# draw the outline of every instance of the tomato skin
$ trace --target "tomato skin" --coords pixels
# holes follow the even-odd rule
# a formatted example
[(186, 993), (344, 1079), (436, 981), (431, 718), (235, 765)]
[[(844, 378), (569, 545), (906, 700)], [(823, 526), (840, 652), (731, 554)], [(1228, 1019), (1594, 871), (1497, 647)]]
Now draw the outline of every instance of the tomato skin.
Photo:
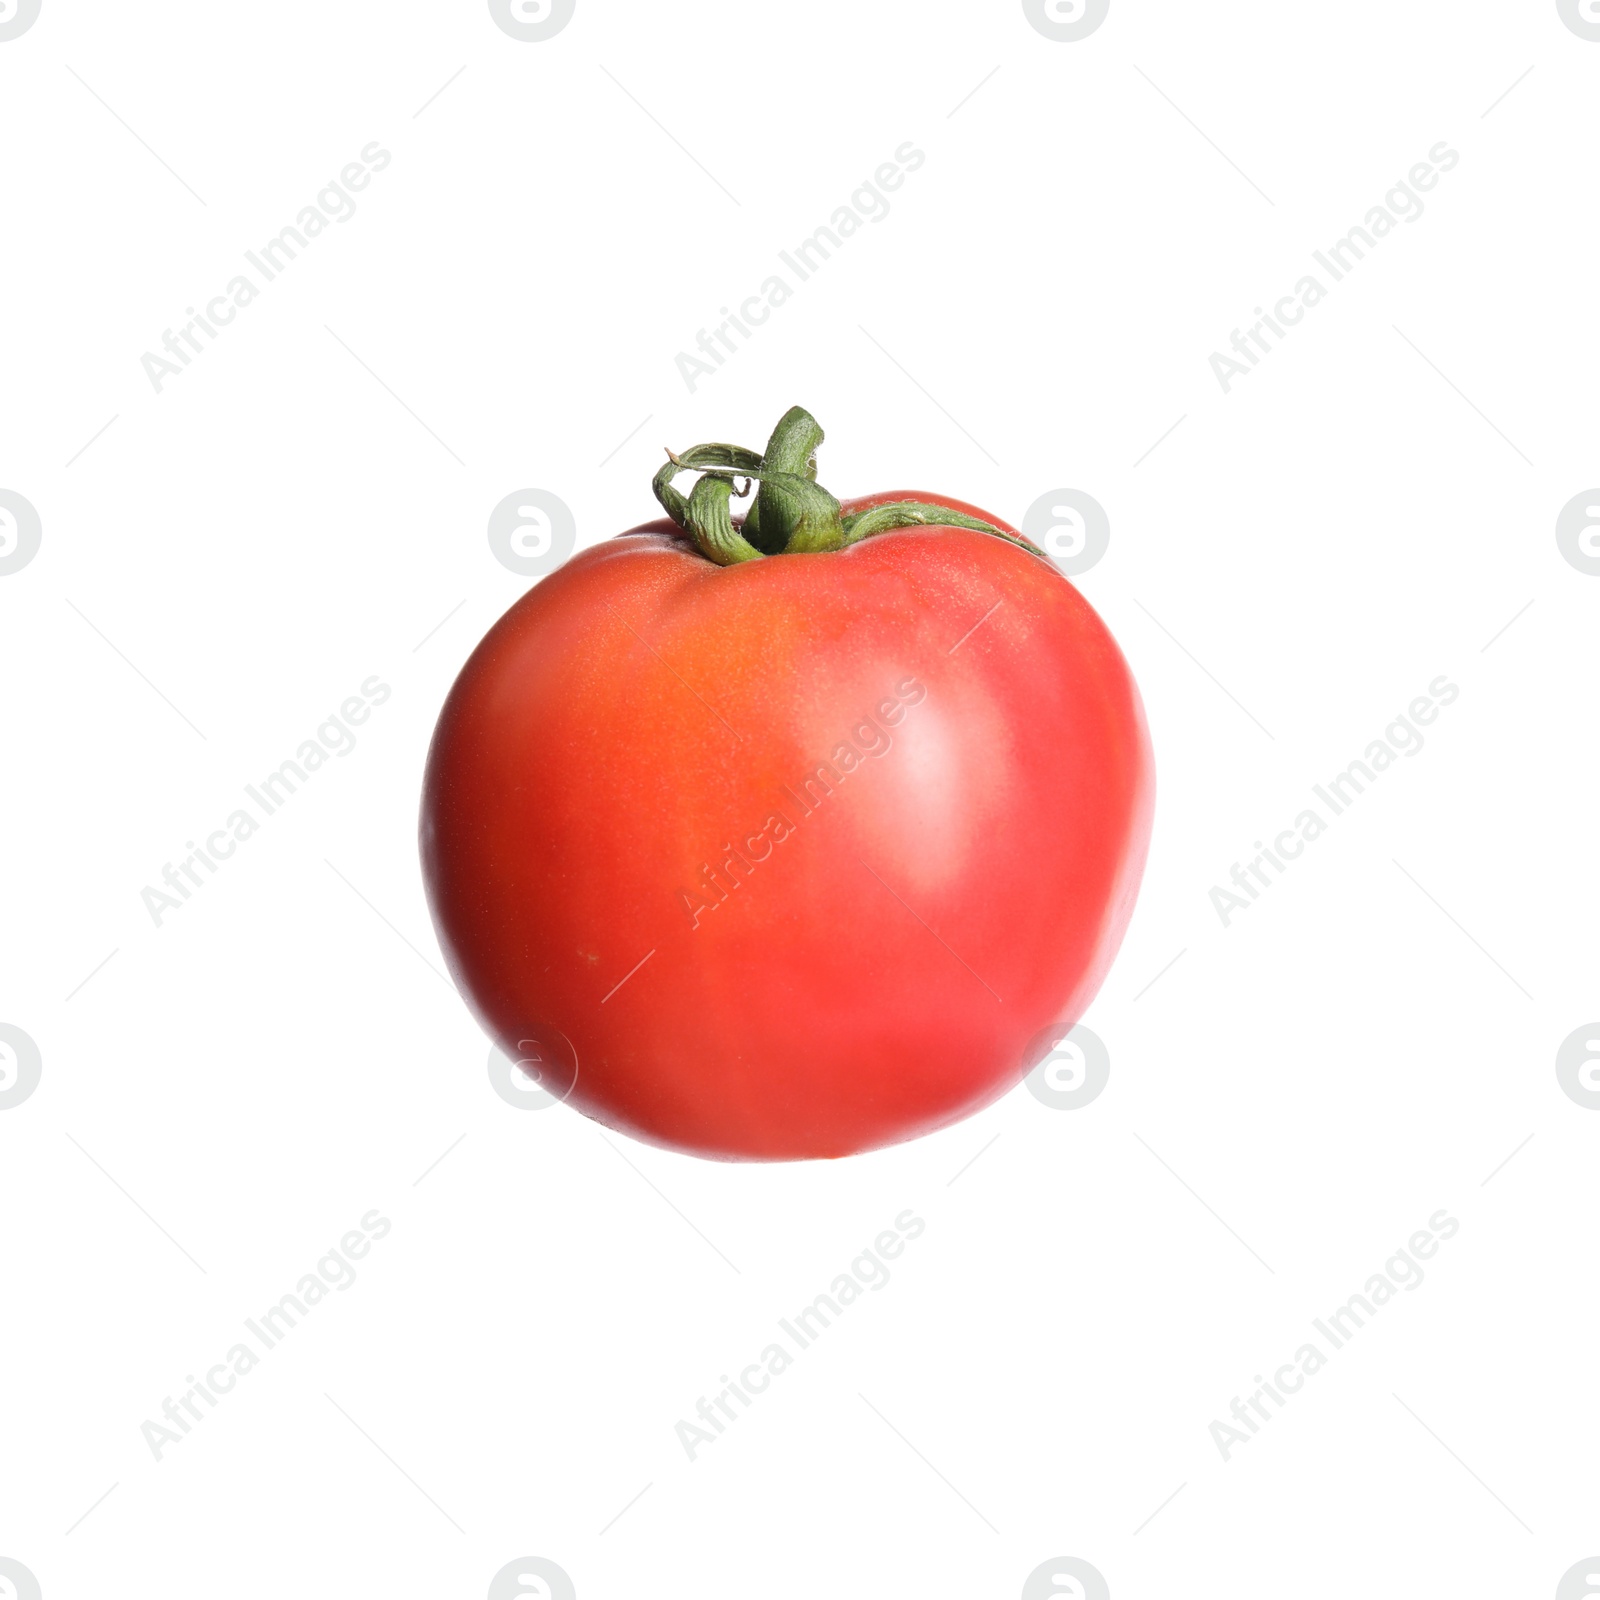
[[(512, 605), (471, 655), (447, 699), (428, 755), (420, 843), (431, 911), (453, 978), (487, 1030), (510, 1057), (542, 1059), (550, 1089), (599, 1122), (660, 1145), (725, 1160), (836, 1157), (918, 1136), (970, 1114), (1021, 1081), (1045, 1031), (1070, 1026), (1097, 992), (1130, 918), (1151, 830), (1155, 773), (1141, 700), (1116, 642), (1079, 592), (1045, 559), (988, 534), (946, 527), (894, 529), (835, 553), (789, 554), (719, 568), (667, 523), (653, 523), (582, 552)], [(956, 500), (906, 490), (844, 503), (846, 513), (897, 498), (939, 503), (1007, 526)]]

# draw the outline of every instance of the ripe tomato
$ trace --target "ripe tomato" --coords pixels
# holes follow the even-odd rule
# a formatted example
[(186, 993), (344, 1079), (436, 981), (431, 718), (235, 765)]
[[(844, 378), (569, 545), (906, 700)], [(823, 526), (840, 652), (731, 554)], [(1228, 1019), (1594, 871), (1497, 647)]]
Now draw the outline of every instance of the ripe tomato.
[[(765, 457), (712, 445), (674, 459), (709, 474), (688, 503), (668, 486), (663, 499), (692, 526), (653, 522), (581, 552), (516, 602), (474, 650), (445, 703), (427, 761), (420, 844), (435, 927), (457, 985), (498, 1045), (587, 1115), (644, 1140), (725, 1160), (835, 1157), (911, 1138), (968, 1115), (1011, 1088), (1090, 1003), (1131, 916), (1152, 822), (1153, 765), (1140, 697), (1117, 643), (1076, 588), (1008, 526), (957, 499), (883, 493), (842, 504), (776, 467), (777, 434)], [(753, 462), (763, 490), (743, 530), (784, 552), (761, 557), (726, 517), (727, 491)], [(908, 501), (917, 520), (838, 547), (839, 527)], [(833, 508), (831, 531), (794, 514), (811, 489)], [(722, 565), (729, 534), (751, 554)], [(967, 527), (931, 522), (943, 510)]]

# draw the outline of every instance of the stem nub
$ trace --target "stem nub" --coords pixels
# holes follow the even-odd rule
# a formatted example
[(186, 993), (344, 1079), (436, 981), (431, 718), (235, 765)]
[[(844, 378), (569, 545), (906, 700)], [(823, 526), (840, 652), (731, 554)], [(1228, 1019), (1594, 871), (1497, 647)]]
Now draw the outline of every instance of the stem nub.
[[(796, 405), (777, 423), (763, 455), (728, 443), (703, 444), (677, 455), (668, 449), (668, 462), (654, 475), (652, 490), (670, 517), (690, 534), (701, 553), (716, 564), (725, 566), (779, 554), (834, 551), (891, 528), (931, 524), (955, 526), (985, 532), (1031, 550), (1024, 542), (979, 519), (936, 504), (909, 501), (893, 502), (843, 517), (839, 501), (816, 482), (816, 451), (825, 435), (810, 413)], [(738, 479), (761, 485), (741, 526), (734, 524), (729, 506)], [(673, 484), (683, 470), (702, 473), (687, 499)]]

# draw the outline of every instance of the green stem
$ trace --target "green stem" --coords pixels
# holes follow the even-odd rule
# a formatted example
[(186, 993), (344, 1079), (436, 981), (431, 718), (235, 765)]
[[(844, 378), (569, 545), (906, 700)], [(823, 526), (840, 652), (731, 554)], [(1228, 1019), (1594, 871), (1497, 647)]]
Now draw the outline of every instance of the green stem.
[[(774, 471), (816, 480), (816, 451), (826, 435), (811, 415), (797, 405), (784, 414), (770, 436), (762, 464)], [(801, 507), (783, 486), (766, 480), (747, 517), (747, 536), (767, 553), (780, 553), (796, 548), (829, 548), (826, 544), (793, 545), (792, 539), (804, 515)]]
[(733, 488), (733, 478), (709, 473), (697, 482), (687, 503), (687, 526), (701, 551), (718, 564), (725, 566), (762, 557), (762, 553), (746, 541), (732, 523), (728, 505)]
[[(764, 455), (727, 443), (703, 444), (677, 455), (668, 450), (668, 461), (654, 476), (652, 490), (670, 517), (690, 534), (703, 556), (723, 567), (771, 555), (837, 551), (880, 532), (905, 526), (946, 525), (987, 533), (1035, 553), (1026, 542), (978, 518), (930, 502), (893, 501), (843, 518), (840, 503), (816, 481), (816, 450), (825, 435), (811, 414), (797, 406), (790, 409), (774, 429)], [(742, 526), (734, 526), (729, 505), (739, 477), (761, 485)], [(683, 470), (703, 473), (687, 499), (673, 484)]]
[(900, 501), (888, 503), (853, 514), (844, 521), (844, 545), (849, 546), (875, 534), (901, 527), (931, 525), (949, 526), (987, 533), (1035, 553), (1026, 542), (980, 519), (935, 503)]
[(656, 497), (673, 521), (687, 530), (688, 501), (672, 484), (679, 471), (697, 471), (715, 468), (734, 468), (742, 475), (762, 465), (762, 458), (755, 453), (732, 445), (714, 443), (696, 446), (680, 455), (667, 450), (668, 462), (657, 473), (652, 482), (652, 489)]

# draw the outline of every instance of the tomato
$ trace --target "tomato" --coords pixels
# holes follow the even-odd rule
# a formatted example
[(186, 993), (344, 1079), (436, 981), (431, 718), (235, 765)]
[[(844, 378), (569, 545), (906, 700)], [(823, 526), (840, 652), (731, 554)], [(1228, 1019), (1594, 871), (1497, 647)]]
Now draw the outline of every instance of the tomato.
[[(1153, 764), (1140, 695), (1115, 640), (1078, 590), (1010, 526), (958, 500), (911, 492), (833, 502), (773, 436), (767, 455), (708, 445), (674, 460), (705, 475), (691, 499), (657, 488), (675, 515), (584, 550), (518, 600), (475, 649), (446, 700), (428, 757), (421, 818), (421, 853), (434, 923), (454, 980), (492, 1038), (555, 1094), (607, 1126), (664, 1146), (724, 1160), (836, 1157), (915, 1137), (969, 1115), (1011, 1088), (1085, 1009), (1107, 972), (1133, 909), (1153, 816)], [(736, 525), (725, 515), (733, 478), (761, 477), (757, 514)], [(864, 512), (895, 525), (839, 546)]]

